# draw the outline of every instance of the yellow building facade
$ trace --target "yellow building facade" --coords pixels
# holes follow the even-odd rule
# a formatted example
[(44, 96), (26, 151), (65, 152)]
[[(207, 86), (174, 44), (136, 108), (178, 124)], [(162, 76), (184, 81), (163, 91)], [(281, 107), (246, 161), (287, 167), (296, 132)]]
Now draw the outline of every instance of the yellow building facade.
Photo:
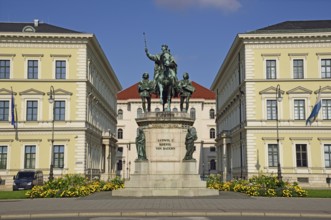
[[(224, 180), (235, 178), (249, 178), (255, 175), (264, 174), (271, 174), (282, 177), (285, 181), (296, 181), (304, 186), (321, 187), (328, 187), (331, 173), (331, 65), (331, 21), (290, 21), (277, 24), (251, 32), (237, 35), (212, 85), (212, 89), (217, 95), (217, 144), (219, 151), (220, 168)], [(321, 100), (321, 107), (316, 120), (310, 125), (305, 123), (310, 115), (319, 95)]]
[[(43, 23), (35, 19), (34, 23), (2, 23), (0, 31), (0, 175), (7, 185), (12, 185), (12, 176), (22, 169), (39, 169), (43, 171), (46, 181), (52, 162), (54, 167), (54, 176), (69, 174), (83, 174), (108, 178), (112, 173), (111, 153), (116, 151), (116, 140), (115, 136), (117, 123), (116, 114), (116, 93), (121, 90), (121, 86), (111, 66), (97, 40), (93, 34), (83, 33)], [(11, 116), (14, 110), (14, 122)]]

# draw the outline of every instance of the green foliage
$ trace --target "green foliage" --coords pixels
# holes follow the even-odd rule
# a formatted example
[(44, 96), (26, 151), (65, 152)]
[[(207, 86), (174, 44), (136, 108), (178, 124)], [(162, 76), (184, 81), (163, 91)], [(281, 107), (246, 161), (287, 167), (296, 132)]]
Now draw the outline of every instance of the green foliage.
[(252, 196), (281, 197), (303, 197), (307, 196), (307, 191), (302, 189), (296, 182), (292, 183), (277, 180), (277, 177), (264, 175), (254, 176), (248, 180), (236, 179), (226, 182), (221, 182), (220, 180), (221, 178), (217, 175), (211, 175), (207, 181), (207, 188), (217, 189), (221, 191), (229, 191), (240, 192), (245, 193)]
[(107, 182), (103, 181), (95, 180), (90, 181), (86, 178), (84, 176), (75, 174), (76, 175), (66, 175), (62, 177), (47, 182), (42, 186), (35, 186), (32, 190), (27, 192), (26, 195), (29, 198), (37, 198), (70, 197), (80, 197), (89, 195), (96, 192), (103, 191), (109, 191), (114, 190), (120, 188), (124, 188), (124, 182), (118, 177), (112, 180)]

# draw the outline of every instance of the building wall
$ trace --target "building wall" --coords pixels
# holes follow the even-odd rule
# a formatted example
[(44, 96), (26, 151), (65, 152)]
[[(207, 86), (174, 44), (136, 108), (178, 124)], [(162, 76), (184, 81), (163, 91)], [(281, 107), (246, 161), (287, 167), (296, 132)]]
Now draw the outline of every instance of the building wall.
[[(244, 179), (255, 175), (266, 173), (277, 175), (277, 167), (271, 167), (268, 161), (268, 144), (277, 144), (277, 120), (267, 120), (267, 100), (276, 100), (276, 88), (279, 84), (283, 99), (278, 104), (278, 124), (280, 161), (283, 179), (291, 181), (297, 181), (306, 186), (327, 187), (326, 179), (330, 173), (331, 169), (325, 165), (324, 144), (330, 144), (331, 124), (329, 120), (323, 120), (323, 109), (320, 110), (317, 121), (310, 126), (306, 126), (306, 121), (315, 103), (319, 88), (321, 88), (321, 99), (331, 99), (330, 86), (330, 78), (321, 78), (321, 59), (331, 59), (330, 46), (326, 39), (319, 38), (322, 33), (316, 33), (299, 36), (295, 35), (292, 40), (288, 38), (292, 34), (272, 34), (261, 37), (257, 35), (242, 34), (237, 37), (212, 86), (212, 91), (218, 91), (217, 125), (218, 131), (217, 145), (224, 161), (222, 169), (228, 172), (223, 175), (228, 179), (241, 177), (238, 172), (238, 161), (242, 159)], [(301, 167), (297, 165), (297, 156), (296, 147), (297, 143), (307, 145), (307, 166)], [(293, 79), (293, 63), (295, 59), (303, 60), (304, 79)], [(266, 60), (276, 60), (277, 79), (266, 79)], [(294, 100), (304, 100), (304, 107), (305, 117), (299, 120), (295, 118)], [(232, 83), (231, 79), (235, 79), (241, 70), (243, 81), (239, 84)], [(238, 149), (239, 135), (242, 131), (242, 155)], [(241, 102), (242, 111), (242, 124), (239, 119), (240, 106)], [(239, 55), (244, 67), (238, 66)], [(227, 143), (231, 147), (226, 148), (231, 153), (223, 151)], [(243, 95), (239, 95), (239, 90), (244, 91)]]
[[(55, 101), (65, 101), (65, 120), (54, 121), (54, 145), (64, 145), (64, 168), (54, 168), (54, 175), (71, 174), (75, 173), (86, 174), (89, 169), (102, 170), (102, 158), (106, 158), (102, 149), (104, 139), (110, 139), (111, 143), (106, 146), (115, 145), (116, 140), (113, 135), (116, 131), (116, 94), (121, 88), (116, 76), (107, 60), (93, 35), (88, 34), (64, 35), (49, 34), (46, 36), (42, 34), (9, 34), (1, 33), (0, 49), (0, 60), (10, 60), (10, 79), (0, 79), (0, 101), (10, 101), (8, 120), (0, 121), (0, 146), (7, 146), (7, 161), (5, 169), (0, 169), (0, 177), (7, 180), (6, 185), (11, 185), (12, 177), (19, 169), (24, 169), (25, 153), (25, 145), (36, 145), (35, 160), (35, 169), (40, 169), (44, 171), (45, 181), (48, 176), (51, 158), (52, 134), (53, 104), (48, 103), (52, 86), (55, 93)], [(38, 101), (37, 120), (28, 121), (26, 117), (28, 100)], [(27, 79), (27, 60), (38, 60), (38, 79)], [(66, 79), (55, 79), (55, 62), (58, 60), (66, 61)], [(17, 122), (16, 130), (11, 124), (11, 88), (13, 90)]]

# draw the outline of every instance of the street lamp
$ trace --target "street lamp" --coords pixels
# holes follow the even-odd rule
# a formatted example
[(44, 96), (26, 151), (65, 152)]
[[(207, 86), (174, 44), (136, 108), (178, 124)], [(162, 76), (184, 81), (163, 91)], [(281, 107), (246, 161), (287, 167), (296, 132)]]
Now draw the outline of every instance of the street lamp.
[(54, 130), (55, 108), (54, 109), (55, 96), (54, 87), (52, 86), (50, 87), (49, 98), (49, 103), (52, 104), (52, 131), (51, 148), (51, 159), (50, 168), (49, 177), (49, 181), (52, 181), (54, 179), (53, 172), (53, 166), (54, 168), (53, 161), (54, 163), (53, 158), (54, 138)]
[(277, 177), (279, 181), (282, 181), (281, 166), (280, 161), (280, 157), (279, 140), (279, 127), (278, 122), (279, 124), (278, 115), (278, 102), (281, 102), (282, 100), (281, 92), (279, 83), (276, 88), (276, 121), (277, 139), (277, 163), (278, 161), (277, 168)]

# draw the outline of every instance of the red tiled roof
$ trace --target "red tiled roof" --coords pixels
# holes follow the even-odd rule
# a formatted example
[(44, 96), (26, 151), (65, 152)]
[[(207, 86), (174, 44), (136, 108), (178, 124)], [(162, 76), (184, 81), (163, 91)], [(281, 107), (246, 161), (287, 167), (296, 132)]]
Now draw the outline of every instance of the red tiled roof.
[[(210, 99), (208, 100), (216, 99), (216, 97), (215, 93), (208, 89), (193, 81), (192, 80), (192, 84), (195, 88), (196, 89), (194, 93), (192, 94), (191, 99)], [(140, 99), (140, 97), (138, 91), (138, 83), (135, 84), (121, 91), (117, 94), (117, 99), (119, 100), (136, 99)], [(154, 96), (153, 94), (152, 98), (156, 98), (155, 94)]]

